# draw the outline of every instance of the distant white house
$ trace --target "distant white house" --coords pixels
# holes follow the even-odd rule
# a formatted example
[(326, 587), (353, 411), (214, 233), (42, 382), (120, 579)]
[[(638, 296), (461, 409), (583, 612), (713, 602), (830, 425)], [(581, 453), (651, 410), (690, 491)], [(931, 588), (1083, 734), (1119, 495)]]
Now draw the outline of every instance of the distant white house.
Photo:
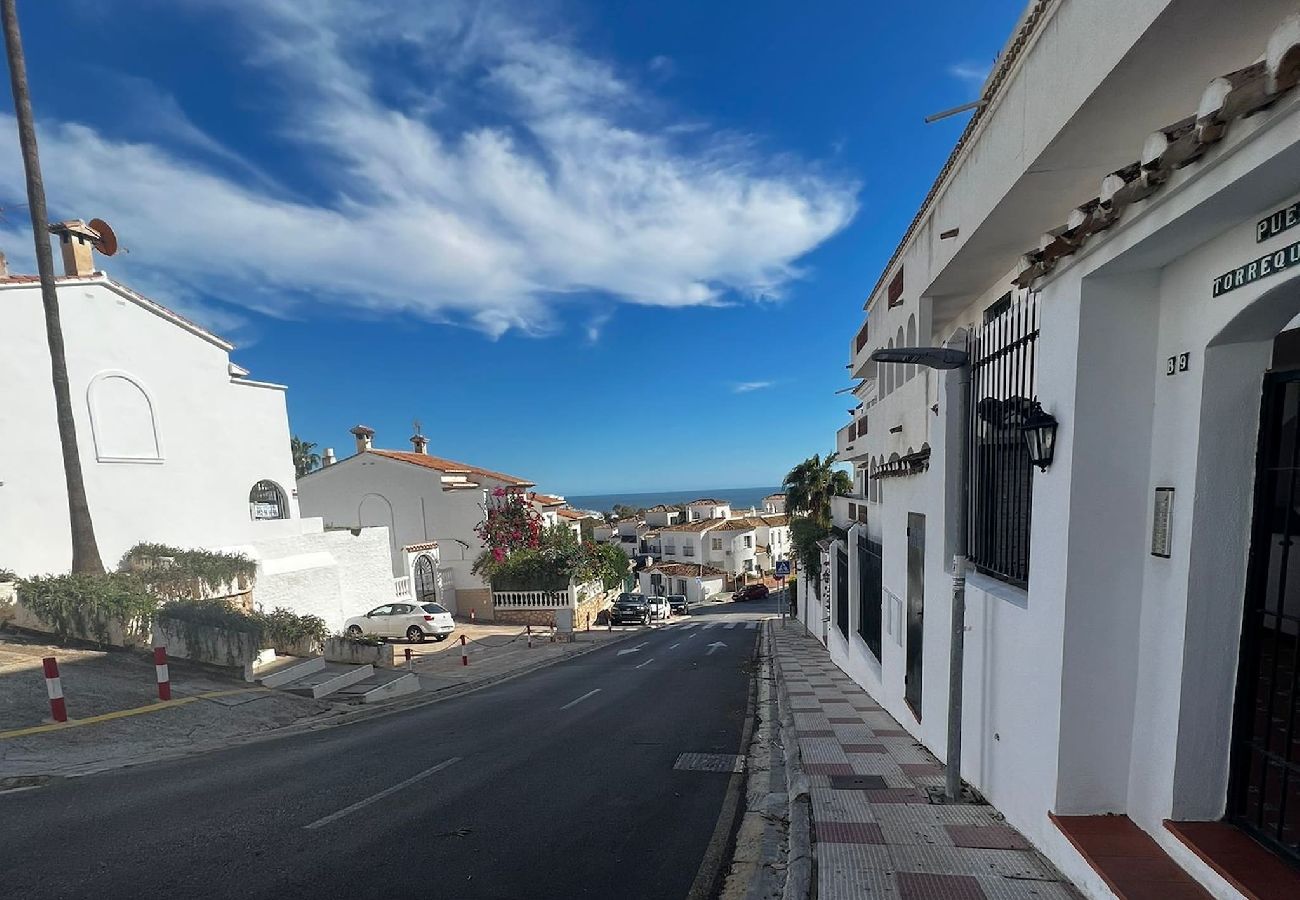
[(660, 558), (666, 562), (701, 563), (715, 567), (732, 577), (763, 574), (771, 571), (776, 561), (787, 558), (790, 551), (788, 524), (786, 516), (754, 516), (731, 518), (705, 518), (659, 529)]
[(682, 511), (677, 507), (661, 504), (647, 509), (644, 514), (644, 520), (648, 525), (659, 527), (675, 524), (682, 519)]
[(785, 493), (774, 493), (763, 498), (763, 512), (767, 514), (783, 514), (787, 512), (786, 506), (787, 496)]
[[(91, 242), (94, 232), (77, 220), (55, 226), (66, 269), (57, 286), (80, 460), (99, 551), (106, 566), (113, 569), (127, 549), (144, 540), (188, 548), (240, 550), (259, 562), (254, 601), (322, 615), (331, 626), (340, 627), (349, 604), (373, 605), (394, 599), (394, 582), (383, 549), (389, 537), (371, 532), (328, 534), (319, 519), (300, 518), (283, 385), (255, 380), (229, 357), (234, 345), (95, 269)], [(71, 563), (70, 525), (40, 287), (36, 275), (10, 275), (0, 263), (0, 542), (0, 564), (22, 575), (67, 572)]]
[(731, 505), (728, 501), (709, 498), (701, 498), (688, 502), (687, 508), (686, 522), (692, 522), (704, 519), (724, 519), (731, 516)]
[(493, 600), (490, 585), (470, 570), (484, 547), (474, 528), (483, 521), (487, 494), (497, 488), (530, 496), (545, 520), (558, 523), (561, 498), (528, 493), (534, 484), (526, 479), (428, 454), (428, 438), (414, 434), (410, 452), (373, 448), (374, 430), (364, 426), (353, 427), (357, 454), (316, 470), (297, 481), (301, 507), (336, 527), (387, 526), (392, 537), (390, 547), (392, 573), (399, 576), (407, 574), (408, 562), (404, 547), (435, 541), (439, 550), (437, 590), (441, 601), (453, 611), (487, 620), (493, 618)]
[(725, 591), (726, 573), (709, 565), (664, 562), (651, 565), (638, 573), (638, 590), (648, 596), (685, 595), (690, 602), (700, 602)]

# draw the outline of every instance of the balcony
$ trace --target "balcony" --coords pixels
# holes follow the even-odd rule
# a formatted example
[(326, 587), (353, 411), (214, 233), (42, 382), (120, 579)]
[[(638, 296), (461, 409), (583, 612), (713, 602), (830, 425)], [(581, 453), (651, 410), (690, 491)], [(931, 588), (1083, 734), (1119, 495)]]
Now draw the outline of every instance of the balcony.
[(865, 322), (850, 343), (850, 375), (855, 378), (864, 378), (873, 373), (875, 364), (869, 358), (873, 347), (869, 338), (869, 323)]
[(846, 530), (854, 524), (866, 522), (868, 512), (867, 497), (859, 495), (843, 495), (831, 497), (832, 515), (832, 522), (836, 527)]
[(842, 461), (849, 461), (866, 457), (867, 453), (866, 441), (859, 438), (865, 438), (867, 434), (867, 419), (865, 415), (848, 423), (837, 432), (836, 447), (838, 458)]

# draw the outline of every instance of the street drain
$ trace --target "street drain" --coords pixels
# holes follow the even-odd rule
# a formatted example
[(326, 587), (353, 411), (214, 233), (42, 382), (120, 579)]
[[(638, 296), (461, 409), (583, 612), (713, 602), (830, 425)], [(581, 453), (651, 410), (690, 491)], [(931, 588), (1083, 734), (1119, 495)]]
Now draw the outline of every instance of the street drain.
[(830, 780), (830, 789), (835, 790), (884, 790), (887, 786), (882, 775), (831, 775)]
[(744, 759), (741, 755), (729, 754), (697, 753), (681, 753), (674, 766), (674, 770), (712, 772), (730, 774), (744, 772)]

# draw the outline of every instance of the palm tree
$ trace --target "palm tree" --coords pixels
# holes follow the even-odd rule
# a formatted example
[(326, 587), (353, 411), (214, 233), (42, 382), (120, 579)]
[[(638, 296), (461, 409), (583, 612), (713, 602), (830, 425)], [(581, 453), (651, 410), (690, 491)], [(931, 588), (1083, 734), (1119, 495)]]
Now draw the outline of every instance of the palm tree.
[(313, 451), (316, 444), (305, 440), (295, 435), (291, 437), (291, 451), (297, 477), (301, 477), (313, 471), (321, 465), (321, 456)]
[(797, 465), (788, 473), (783, 482), (787, 495), (788, 508), (794, 513), (805, 516), (820, 527), (829, 530), (832, 521), (831, 496), (851, 494), (853, 485), (851, 479), (844, 471), (833, 468), (837, 455), (832, 452), (824, 459), (815, 454)]
[(103, 573), (104, 567), (99, 554), (85, 489), (72, 407), (64, 343), (54, 277), (52, 251), (48, 234), (48, 217), (15, 0), (0, 0), (0, 14), (3, 24), (17, 125), (25, 170), (27, 191), (51, 362), (52, 378), (68, 500), (72, 549), (72, 572), (77, 573)]

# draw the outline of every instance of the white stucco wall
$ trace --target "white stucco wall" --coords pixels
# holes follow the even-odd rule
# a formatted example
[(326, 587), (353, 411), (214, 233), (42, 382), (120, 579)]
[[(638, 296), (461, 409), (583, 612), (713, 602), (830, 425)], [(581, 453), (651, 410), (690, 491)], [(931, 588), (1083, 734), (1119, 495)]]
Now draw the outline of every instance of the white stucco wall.
[[(231, 379), (228, 347), (191, 331), (95, 278), (61, 282), (58, 289), (78, 442), (89, 505), (102, 558), (112, 568), (127, 548), (144, 539), (188, 547), (214, 547), (297, 531), (294, 521), (252, 522), (248, 492), (259, 479), (273, 480), (283, 489), (291, 516), (298, 516), (284, 389)], [(71, 557), (66, 495), (39, 287), (34, 284), (0, 284), (0, 482), (0, 553), (5, 565), (23, 574), (67, 571)], [(90, 410), (91, 386), (108, 384), (107, 393), (96, 393), (99, 452)], [(138, 385), (148, 403), (132, 405), (129, 384)], [(157, 436), (149, 433), (150, 408)]]

